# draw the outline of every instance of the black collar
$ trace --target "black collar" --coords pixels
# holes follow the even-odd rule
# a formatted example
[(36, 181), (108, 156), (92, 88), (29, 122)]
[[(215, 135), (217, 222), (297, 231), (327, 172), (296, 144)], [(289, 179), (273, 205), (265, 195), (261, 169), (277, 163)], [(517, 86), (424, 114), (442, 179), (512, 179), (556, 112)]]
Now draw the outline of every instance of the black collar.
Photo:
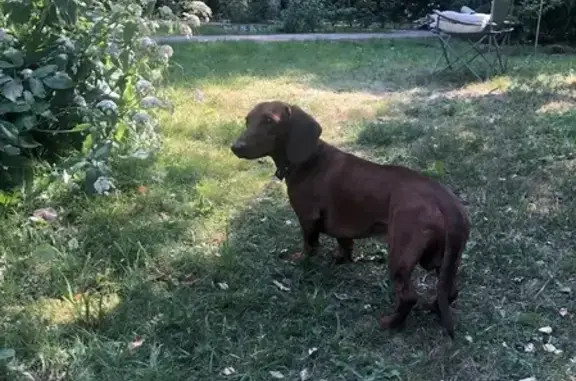
[(281, 181), (283, 180), (287, 177), (292, 170), (293, 170), (294, 166), (290, 165), (291, 164), (287, 164), (276, 168), (275, 176)]

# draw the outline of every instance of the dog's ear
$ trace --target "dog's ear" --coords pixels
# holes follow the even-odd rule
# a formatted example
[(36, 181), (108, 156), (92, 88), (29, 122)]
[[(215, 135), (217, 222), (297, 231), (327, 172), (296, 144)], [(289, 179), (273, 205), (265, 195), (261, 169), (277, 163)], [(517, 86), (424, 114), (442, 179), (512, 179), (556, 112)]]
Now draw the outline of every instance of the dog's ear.
[(290, 163), (301, 163), (307, 160), (315, 151), (322, 129), (320, 125), (312, 116), (308, 114), (298, 106), (293, 105), (289, 107), (289, 126), (288, 137), (286, 147), (286, 154), (287, 158)]

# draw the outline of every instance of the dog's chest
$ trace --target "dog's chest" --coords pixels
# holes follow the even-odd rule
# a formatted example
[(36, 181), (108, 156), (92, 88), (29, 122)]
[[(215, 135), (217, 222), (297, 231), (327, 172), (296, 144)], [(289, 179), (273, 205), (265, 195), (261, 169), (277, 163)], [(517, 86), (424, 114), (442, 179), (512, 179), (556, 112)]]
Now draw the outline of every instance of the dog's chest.
[(378, 213), (373, 209), (379, 206), (366, 203), (352, 197), (339, 197), (337, 192), (323, 184), (316, 184), (312, 182), (304, 186), (288, 187), (288, 195), (291, 206), (301, 223), (309, 224), (313, 223), (320, 232), (336, 238), (364, 238), (376, 235), (386, 235), (387, 223), (386, 213)]

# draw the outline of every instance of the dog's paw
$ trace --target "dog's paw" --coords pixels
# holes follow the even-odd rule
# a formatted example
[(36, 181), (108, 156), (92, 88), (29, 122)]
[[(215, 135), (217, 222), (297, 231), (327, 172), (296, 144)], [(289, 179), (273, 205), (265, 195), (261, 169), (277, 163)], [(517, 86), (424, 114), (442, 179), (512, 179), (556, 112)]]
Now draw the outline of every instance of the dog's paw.
[(297, 263), (302, 261), (305, 260), (305, 255), (301, 252), (294, 252), (296, 253), (292, 253), (281, 256), (281, 259), (288, 261)]
[(404, 323), (404, 319), (400, 319), (397, 315), (393, 314), (394, 315), (382, 315), (379, 321), (379, 325), (381, 329), (397, 329), (402, 327)]
[(353, 261), (350, 257), (344, 256), (334, 256), (332, 262), (336, 265), (340, 265), (349, 264), (353, 263)]
[(421, 309), (433, 314), (439, 315), (439, 310), (438, 305), (436, 301), (432, 301), (430, 302), (423, 302), (421, 305)]

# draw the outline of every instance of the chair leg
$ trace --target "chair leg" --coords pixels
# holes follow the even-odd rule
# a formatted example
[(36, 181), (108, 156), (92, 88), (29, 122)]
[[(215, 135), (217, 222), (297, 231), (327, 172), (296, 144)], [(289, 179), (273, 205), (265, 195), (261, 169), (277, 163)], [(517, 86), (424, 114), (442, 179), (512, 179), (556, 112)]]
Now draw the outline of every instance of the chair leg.
[(449, 38), (450, 38), (449, 36), (447, 41), (442, 40), (442, 48), (444, 57), (447, 63), (447, 65), (452, 71), (452, 65), (450, 61), (447, 49), (447, 45), (449, 42)]
[[(436, 62), (432, 71), (432, 73), (441, 72), (447, 69), (453, 70), (452, 69), (452, 64), (450, 61), (449, 56), (447, 50), (449, 46), (449, 42), (450, 36), (445, 37), (439, 34), (438, 35), (438, 36), (442, 50), (442, 52), (439, 56)], [(442, 59), (443, 57), (446, 61), (447, 65), (441, 70), (437, 70), (439, 66)]]

